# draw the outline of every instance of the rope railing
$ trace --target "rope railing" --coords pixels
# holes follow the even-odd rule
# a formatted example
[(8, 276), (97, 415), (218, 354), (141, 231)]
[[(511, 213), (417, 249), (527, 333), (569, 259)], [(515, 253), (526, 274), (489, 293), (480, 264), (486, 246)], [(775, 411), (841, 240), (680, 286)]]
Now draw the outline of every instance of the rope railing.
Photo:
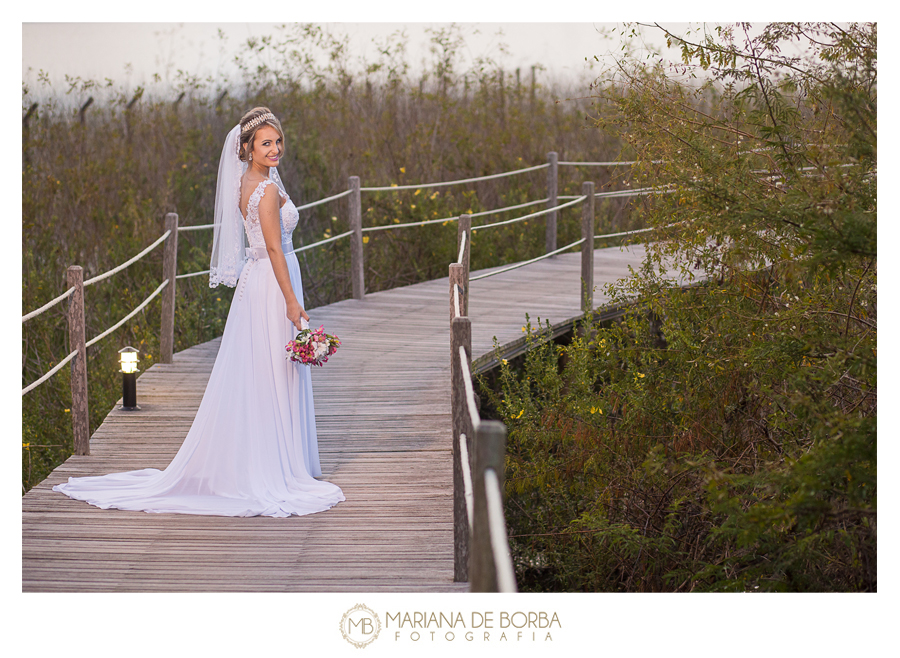
[[(128, 320), (149, 304), (152, 299), (156, 297), (169, 282), (167, 279), (136, 308), (116, 324), (105, 331), (93, 339), (85, 343), (85, 347), (91, 346), (121, 326)], [(70, 360), (78, 354), (78, 349), (74, 350), (57, 365), (40, 378), (22, 390), (23, 396), (41, 384), (48, 380), (51, 376), (57, 372)]]
[(473, 227), (473, 230), (482, 230), (498, 226), (510, 224), (537, 217), (551, 213), (580, 203), (586, 197), (578, 196), (572, 201), (516, 218), (505, 220), (499, 222), (477, 226)]
[(135, 315), (145, 307), (169, 284), (169, 279), (166, 279), (158, 286), (156, 290), (152, 293), (137, 307), (117, 323), (91, 340), (86, 342), (84, 346), (88, 347), (99, 341), (124, 324), (128, 320)]
[(664, 160), (658, 160), (644, 161), (637, 160), (633, 161), (620, 161), (598, 162), (579, 162), (559, 161), (557, 165), (574, 166), (608, 166), (631, 165), (644, 163), (655, 164), (661, 164), (667, 162)]
[(457, 261), (458, 264), (463, 264), (464, 257), (468, 231), (461, 231), (460, 246)]
[[(82, 285), (85, 286), (101, 281), (126, 268), (147, 254), (164, 241), (170, 235), (171, 231), (167, 230), (163, 235), (137, 255), (111, 270), (105, 273), (84, 281)], [(22, 317), (23, 323), (37, 316), (68, 297), (74, 293), (75, 288), (71, 286), (68, 290), (58, 297), (52, 300), (40, 308), (33, 311)]]
[(540, 165), (507, 172), (464, 179), (449, 181), (407, 185), (396, 185), (373, 187), (361, 187), (360, 190), (368, 192), (387, 191), (397, 191), (428, 188), (433, 187), (439, 187), (483, 181), (521, 174), (542, 169), (548, 168), (549, 164), (545, 163)]
[(459, 354), (462, 365), (461, 371), (463, 379), (466, 403), (470, 420), (474, 430), (477, 431), (478, 427), (481, 423), (481, 419), (475, 399), (474, 390), (471, 373), (468, 364), (466, 351), (464, 346), (460, 346), (459, 350)]
[(75, 292), (75, 287), (71, 287), (62, 294), (41, 307), (29, 313), (22, 317), (22, 321), (23, 323), (39, 315), (58, 303), (67, 298)]
[(351, 235), (355, 232), (351, 230), (315, 243), (297, 248), (290, 252), (295, 254), (327, 244)]
[(642, 233), (669, 228), (683, 224), (685, 222), (676, 222), (660, 227), (651, 227), (642, 229), (638, 229), (614, 233), (593, 236), (593, 239), (601, 239), (617, 237)]
[[(287, 253), (297, 254), (310, 249), (327, 244), (351, 235), (355, 232), (351, 230), (309, 245), (302, 246)], [(196, 272), (177, 275), (175, 279), (183, 279), (206, 274), (209, 274), (210, 270), (205, 270)]]
[[(352, 190), (345, 190), (344, 192), (296, 207), (298, 211), (308, 209), (342, 198), (351, 194)], [(183, 226), (178, 228), (179, 231), (194, 231), (214, 228), (215, 224), (211, 222), (211, 224), (188, 226)]]
[(474, 500), (471, 469), (467, 445), (467, 438), (465, 433), (459, 434), (460, 460), (462, 467), (462, 473), (464, 485), (464, 492), (469, 530), (471, 534), (472, 529), (474, 512), (473, 511)]
[(483, 279), (528, 265), (545, 259), (563, 252), (585, 242), (585, 238), (582, 238), (566, 246), (532, 259), (518, 263), (496, 270), (476, 276), (470, 277), (469, 281), (474, 281)]
[[(599, 192), (594, 194), (594, 198), (609, 198), (635, 196), (657, 193), (669, 193), (677, 191), (671, 188), (649, 187), (647, 188), (636, 188), (632, 190), (619, 190), (604, 192)], [(558, 199), (576, 199), (580, 197), (573, 195), (559, 196)]]
[[(421, 226), (440, 223), (445, 223), (458, 221), (459, 216), (453, 216), (440, 219), (425, 220), (414, 222), (390, 224), (386, 225), (365, 227), (361, 230), (364, 232), (369, 232), (416, 226)], [(549, 199), (544, 199), (531, 201), (502, 208), (472, 213), (468, 213), (470, 217), (476, 217), (502, 213), (542, 203), (546, 203)]]
[(298, 211), (309, 209), (326, 203), (332, 201), (342, 198), (351, 194), (353, 190), (349, 189), (342, 192), (332, 196), (328, 197), (306, 204), (297, 207)]
[(21, 390), (23, 396), (38, 386), (46, 381), (57, 372), (76, 355), (78, 354), (78, 350), (74, 350), (54, 367), (40, 378)]
[(487, 468), (484, 472), (484, 483), (488, 515), (488, 524), (497, 580), (498, 591), (502, 593), (513, 593), (517, 592), (515, 572), (509, 550), (507, 534), (499, 479), (495, 469)]
[(189, 278), (206, 274), (210, 274), (210, 270), (201, 271), (190, 273), (183, 274), (175, 276), (176, 280)]
[(132, 258), (109, 271), (92, 278), (84, 281), (82, 285), (87, 286), (105, 279), (121, 271), (137, 261), (163, 242), (171, 234), (171, 230), (167, 230), (163, 235), (141, 252)]

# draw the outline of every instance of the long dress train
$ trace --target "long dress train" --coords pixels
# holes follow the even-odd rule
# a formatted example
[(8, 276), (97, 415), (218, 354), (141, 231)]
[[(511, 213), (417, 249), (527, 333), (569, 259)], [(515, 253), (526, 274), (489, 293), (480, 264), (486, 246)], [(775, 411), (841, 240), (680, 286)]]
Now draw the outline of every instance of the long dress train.
[[(101, 508), (208, 515), (283, 517), (321, 512), (346, 499), (338, 486), (313, 478), (321, 476), (309, 366), (286, 360), (284, 346), (297, 334), (294, 326), (286, 317), (286, 304), (267, 255), (257, 210), (266, 186), (275, 182), (268, 178), (260, 183), (249, 200), (244, 226), (249, 242), (248, 259), (237, 284), (215, 363), (196, 417), (180, 449), (165, 471), (151, 468), (92, 477), (72, 478), (52, 489)], [(300, 218), (297, 209), (284, 192), (279, 192), (285, 200), (280, 212), (283, 250), (291, 251), (291, 235)], [(304, 302), (301, 276), (296, 254), (285, 253), (290, 280), (298, 301)]]

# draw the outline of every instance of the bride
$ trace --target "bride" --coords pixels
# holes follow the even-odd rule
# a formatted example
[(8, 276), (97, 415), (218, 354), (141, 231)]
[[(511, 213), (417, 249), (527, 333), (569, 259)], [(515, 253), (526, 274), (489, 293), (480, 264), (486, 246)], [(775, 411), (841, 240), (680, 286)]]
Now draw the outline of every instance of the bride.
[(265, 106), (249, 111), (227, 135), (219, 166), (210, 277), (211, 288), (221, 283), (236, 288), (210, 379), (194, 421), (181, 448), (165, 470), (148, 469), (90, 477), (72, 478), (52, 489), (102, 508), (205, 515), (282, 517), (320, 512), (346, 499), (339, 486), (315, 478), (321, 476), (309, 366), (286, 360), (284, 347), (310, 319), (301, 304), (303, 297), (301, 276), (291, 237), (300, 215), (285, 191), (276, 168), (284, 152), (284, 135), (279, 121)]

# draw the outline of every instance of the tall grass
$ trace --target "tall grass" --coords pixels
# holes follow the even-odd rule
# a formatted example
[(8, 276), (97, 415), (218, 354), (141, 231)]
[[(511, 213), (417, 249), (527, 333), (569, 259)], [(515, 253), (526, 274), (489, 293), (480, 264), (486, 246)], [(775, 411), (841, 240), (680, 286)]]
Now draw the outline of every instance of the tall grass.
[[(349, 175), (360, 176), (363, 187), (452, 180), (512, 170), (546, 162), (548, 152), (556, 151), (562, 161), (610, 160), (622, 155), (618, 135), (599, 132), (584, 120), (598, 111), (588, 100), (561, 100), (585, 95), (576, 83), (565, 89), (541, 78), (533, 87), (486, 59), (463, 66), (463, 42), (453, 29), (434, 32), (434, 59), (421, 77), (410, 75), (402, 38), (383, 43), (378, 60), (354, 68), (346, 56), (346, 43), (329, 38), (314, 26), (292, 26), (273, 39), (246, 43), (241, 54), (243, 79), (229, 86), (181, 73), (169, 96), (71, 78), (66, 89), (57, 89), (42, 75), (36, 89), (23, 88), (23, 114), (38, 101), (23, 136), (23, 314), (65, 291), (67, 266), (82, 265), (86, 280), (132, 257), (163, 233), (163, 215), (177, 211), (180, 225), (211, 224), (218, 162), (224, 136), (246, 110), (259, 104), (272, 108), (285, 128), (287, 150), (279, 170), (297, 206), (347, 189)], [(546, 197), (546, 172), (542, 170), (513, 177), (446, 188), (362, 194), (364, 227), (455, 216)], [(455, 222), (368, 233), (365, 246), (366, 287), (372, 292), (443, 276), (455, 255)], [(23, 491), (27, 491), (72, 453), (69, 376), (62, 371), (23, 398)], [(156, 300), (137, 316), (88, 351), (90, 428), (95, 430), (120, 395), (116, 365), (117, 351), (126, 344), (139, 348), (144, 370), (157, 359), (159, 347), (159, 306)], [(85, 290), (88, 340), (126, 315), (161, 283), (162, 249), (158, 249), (126, 270)], [(180, 350), (220, 335), (231, 299), (230, 288), (209, 289), (205, 275), (177, 282), (175, 349)], [(299, 254), (309, 309), (349, 297), (349, 243), (340, 241)], [(22, 382), (28, 385), (69, 353), (64, 302), (23, 327)], [(472, 265), (479, 268), (534, 257), (543, 251), (544, 220), (538, 220), (475, 234)], [(302, 212), (294, 241), (299, 247), (348, 230), (346, 198)], [(178, 273), (208, 270), (211, 230), (179, 233)], [(606, 170), (560, 167), (559, 194), (579, 194), (582, 180), (593, 179), (600, 189), (615, 183)], [(580, 238), (577, 208), (560, 212), (559, 245)], [(621, 217), (628, 200), (616, 199), (597, 204), (599, 227)], [(310, 53), (328, 51), (327, 65), (317, 67)], [(97, 98), (81, 116), (78, 109), (90, 95)]]

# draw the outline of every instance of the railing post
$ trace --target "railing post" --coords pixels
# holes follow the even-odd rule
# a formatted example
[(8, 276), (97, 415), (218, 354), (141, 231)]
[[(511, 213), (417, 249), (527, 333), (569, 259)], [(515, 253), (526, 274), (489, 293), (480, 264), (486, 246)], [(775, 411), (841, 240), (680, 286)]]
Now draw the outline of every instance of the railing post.
[(351, 176), (348, 181), (351, 192), (349, 199), (349, 224), (353, 233), (350, 237), (351, 255), (351, 278), (353, 299), (362, 300), (365, 294), (364, 265), (362, 231), (360, 185), (360, 180), (358, 176)]
[[(558, 191), (557, 183), (558, 165), (558, 155), (555, 151), (548, 153), (548, 162), (549, 164), (547, 177), (548, 197), (548, 208), (555, 207), (558, 203), (557, 199)], [(546, 215), (545, 254), (551, 252), (557, 249), (557, 211), (555, 210)]]
[(165, 217), (165, 227), (170, 233), (164, 244), (163, 271), (163, 280), (168, 279), (169, 283), (161, 294), (161, 312), (160, 363), (172, 363), (174, 348), (174, 327), (176, 290), (178, 219), (178, 215), (174, 213), (167, 213)]
[(463, 378), (459, 354), (459, 347), (464, 345), (470, 366), (471, 358), (471, 324), (468, 317), (454, 317), (451, 322), (451, 388), (453, 481), (454, 539), (454, 582), (468, 582), (470, 558), (469, 549), (470, 536), (459, 440), (460, 434), (465, 434), (467, 450), (470, 457), (469, 467), (471, 472), (474, 440), (471, 422), (468, 412)]
[[(465, 283), (464, 288), (468, 289), (468, 284), (470, 268), (470, 259), (472, 238), (471, 227), (471, 215), (464, 214), (459, 216), (458, 228), (457, 255), (458, 253), (463, 233), (466, 233), (466, 242), (463, 254), (462, 264), (464, 269), (464, 277)], [(467, 316), (467, 311), (462, 314)]]
[(71, 411), (73, 424), (74, 455), (90, 455), (87, 374), (85, 332), (83, 269), (79, 266), (70, 266), (67, 270), (67, 286), (76, 288), (69, 299), (68, 316), (69, 342), (70, 350), (77, 350), (78, 354), (71, 361), (71, 383), (72, 405)]
[(491, 468), (497, 473), (502, 497), (504, 484), (506, 428), (504, 424), (498, 421), (482, 421), (476, 433), (473, 476), (474, 516), (469, 562), (470, 592), (495, 592), (499, 590), (491, 542), (484, 474), (486, 468)]
[[(467, 317), (468, 282), (466, 280), (464, 274), (464, 267), (460, 264), (454, 263), (449, 265), (450, 314), (451, 322), (454, 317)], [(462, 290), (459, 294), (459, 315), (457, 316), (455, 309), (455, 296), (454, 292), (456, 285)]]
[(586, 196), (582, 206), (582, 236), (585, 240), (582, 244), (582, 261), (581, 274), (582, 284), (581, 289), (582, 311), (586, 313), (593, 311), (593, 293), (594, 217), (594, 182), (583, 182), (582, 189), (582, 195)]

